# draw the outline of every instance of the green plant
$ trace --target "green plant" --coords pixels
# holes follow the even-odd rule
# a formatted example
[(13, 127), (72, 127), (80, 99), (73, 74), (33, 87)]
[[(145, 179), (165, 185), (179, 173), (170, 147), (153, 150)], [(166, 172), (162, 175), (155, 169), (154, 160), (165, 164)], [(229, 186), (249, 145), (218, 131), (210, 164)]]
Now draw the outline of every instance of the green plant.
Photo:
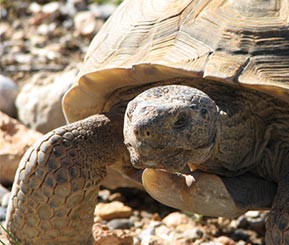
[[(20, 245), (20, 243), (14, 235), (9, 231), (1, 224), (0, 223), (0, 228), (4, 229), (3, 230), (7, 235), (8, 238), (9, 236), (9, 240), (10, 240), (12, 244), (19, 245)], [(0, 239), (0, 244), (3, 245), (7, 245), (2, 241)]]

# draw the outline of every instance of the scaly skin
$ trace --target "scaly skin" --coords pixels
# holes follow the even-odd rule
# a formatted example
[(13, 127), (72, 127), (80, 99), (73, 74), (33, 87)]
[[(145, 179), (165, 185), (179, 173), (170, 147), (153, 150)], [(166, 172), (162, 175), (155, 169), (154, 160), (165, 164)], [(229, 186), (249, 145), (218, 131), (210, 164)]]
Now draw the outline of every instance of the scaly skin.
[(277, 156), (278, 158), (273, 160), (280, 160), (273, 162), (277, 165), (282, 165), (282, 168), (280, 172), (281, 177), (279, 178), (277, 193), (274, 200), (271, 210), (266, 221), (266, 245), (274, 245), (278, 244), (283, 245), (289, 245), (289, 205), (288, 207), (289, 197), (288, 189), (289, 183), (289, 170), (287, 165), (289, 158), (289, 146), (287, 142), (279, 142), (274, 144), (271, 149), (270, 160), (272, 160), (272, 157)]
[(100, 182), (106, 174), (106, 166), (124, 161), (128, 154), (122, 142), (122, 117), (106, 115), (97, 115), (54, 130), (46, 134), (27, 151), (22, 160), (18, 169), (13, 187), (6, 221), (8, 230), (23, 244), (88, 244), (91, 240), (91, 228), (93, 224), (93, 214), (96, 202)]

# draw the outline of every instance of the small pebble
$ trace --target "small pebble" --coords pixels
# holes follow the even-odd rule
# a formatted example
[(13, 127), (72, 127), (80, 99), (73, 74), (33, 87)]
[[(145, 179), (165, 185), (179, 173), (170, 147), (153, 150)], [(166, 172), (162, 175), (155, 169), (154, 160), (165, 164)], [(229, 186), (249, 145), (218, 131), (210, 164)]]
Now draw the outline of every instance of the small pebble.
[(189, 220), (188, 216), (182, 213), (178, 212), (173, 212), (166, 216), (162, 221), (165, 224), (170, 227), (175, 227), (181, 224), (186, 224), (190, 221)]
[(244, 217), (251, 218), (256, 218), (260, 216), (260, 211), (249, 211), (244, 214), (246, 216)]
[(106, 225), (111, 229), (129, 229), (135, 225), (128, 219), (113, 219), (109, 221)]
[(15, 104), (16, 97), (18, 93), (18, 88), (15, 82), (11, 80), (11, 79), (0, 74), (0, 109), (3, 113), (4, 112), (10, 116), (14, 117), (16, 113), (16, 109)]
[(141, 239), (140, 245), (169, 245), (169, 242), (164, 240), (157, 236), (153, 235), (150, 235), (143, 237), (143, 239)]
[(230, 238), (226, 236), (221, 236), (215, 239), (214, 240), (214, 241), (219, 243), (223, 245), (235, 245), (235, 241)]
[(140, 239), (140, 240), (144, 240), (146, 236), (147, 237), (151, 235), (154, 235), (155, 233), (155, 226), (149, 226), (149, 227), (143, 230), (142, 231), (138, 236)]
[(107, 202), (111, 194), (111, 192), (109, 190), (105, 189), (101, 190), (100, 190), (98, 194), (98, 196), (99, 200), (103, 202)]
[(96, 33), (97, 33), (102, 26), (104, 22), (100, 19), (96, 19), (93, 13), (92, 13), (88, 11), (84, 11), (76, 14), (76, 15), (74, 18), (74, 22), (76, 30), (79, 34), (84, 36), (91, 37)]
[(5, 220), (7, 211), (7, 208), (0, 206), (0, 222)]
[(117, 201), (114, 201), (110, 203), (98, 203), (96, 206), (95, 211), (95, 215), (100, 217), (105, 220), (109, 220), (117, 218), (128, 218), (130, 217), (132, 213), (132, 209), (130, 207), (126, 206), (121, 202)]
[(1, 200), (1, 206), (4, 207), (8, 207), (9, 200), (11, 195), (11, 192), (8, 192), (4, 194)]
[(2, 206), (2, 200), (5, 195), (5, 194), (10, 193), (8, 192), (10, 191), (5, 188), (0, 184), (0, 203)]
[(183, 232), (182, 236), (191, 240), (196, 240), (202, 238), (204, 233), (201, 229), (197, 228), (190, 228), (192, 229), (188, 229)]
[(55, 14), (60, 12), (61, 4), (60, 2), (56, 1), (55, 2), (51, 2), (44, 5), (43, 4), (42, 10), (44, 13), (49, 14)]

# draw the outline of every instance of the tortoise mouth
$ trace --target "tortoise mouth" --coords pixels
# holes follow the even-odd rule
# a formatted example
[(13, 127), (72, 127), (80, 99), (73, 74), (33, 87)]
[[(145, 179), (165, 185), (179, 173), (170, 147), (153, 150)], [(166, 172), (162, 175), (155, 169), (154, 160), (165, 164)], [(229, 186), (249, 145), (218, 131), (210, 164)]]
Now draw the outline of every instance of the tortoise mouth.
[(153, 152), (148, 155), (149, 154), (141, 154), (133, 147), (129, 149), (129, 150), (131, 158), (131, 162), (134, 167), (138, 169), (152, 168), (157, 169), (163, 169), (169, 172), (175, 173), (176, 172), (182, 172), (185, 167), (187, 163), (186, 155), (186, 151), (182, 149), (169, 149)]
[[(186, 183), (188, 187), (192, 184), (192, 174), (196, 172), (196, 169), (192, 168), (192, 166), (191, 164), (187, 164), (182, 170), (183, 171), (169, 171), (165, 169), (160, 168), (156, 168), (159, 169), (161, 171), (169, 173), (174, 175), (181, 176), (186, 180)], [(138, 183), (142, 185), (143, 185), (143, 174), (146, 169), (151, 169), (149, 168), (146, 168), (142, 169), (137, 169), (134, 173), (129, 176), (129, 178)]]

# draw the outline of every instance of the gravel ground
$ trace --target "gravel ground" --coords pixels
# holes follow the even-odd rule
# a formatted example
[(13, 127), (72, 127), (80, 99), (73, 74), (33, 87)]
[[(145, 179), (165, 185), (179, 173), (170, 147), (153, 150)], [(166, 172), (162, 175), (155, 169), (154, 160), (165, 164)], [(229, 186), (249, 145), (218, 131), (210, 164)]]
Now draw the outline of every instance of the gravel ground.
[[(4, 0), (0, 9), (1, 18), (0, 23), (0, 73), (15, 81), (21, 89), (31, 76), (40, 72), (46, 71), (51, 73), (61, 71), (71, 65), (78, 64), (83, 58), (92, 38), (115, 8), (111, 2), (100, 5), (94, 2), (79, 0), (73, 0), (52, 2), (43, 0), (33, 1)], [(133, 189), (123, 188), (115, 190), (102, 189), (99, 194), (99, 203), (96, 208), (95, 218), (96, 224), (93, 229), (93, 233), (96, 238), (95, 244), (199, 244), (207, 245), (220, 244), (236, 244), (240, 245), (247, 244), (264, 244), (264, 223), (266, 212), (251, 211), (236, 219), (213, 218), (192, 214), (185, 214), (160, 204), (152, 199), (144, 191)], [(0, 220), (4, 221), (7, 203), (4, 199), (5, 192), (0, 200), (2, 200), (0, 208)], [(89, 19), (89, 25), (85, 20)], [(6, 186), (7, 190), (12, 186)]]

